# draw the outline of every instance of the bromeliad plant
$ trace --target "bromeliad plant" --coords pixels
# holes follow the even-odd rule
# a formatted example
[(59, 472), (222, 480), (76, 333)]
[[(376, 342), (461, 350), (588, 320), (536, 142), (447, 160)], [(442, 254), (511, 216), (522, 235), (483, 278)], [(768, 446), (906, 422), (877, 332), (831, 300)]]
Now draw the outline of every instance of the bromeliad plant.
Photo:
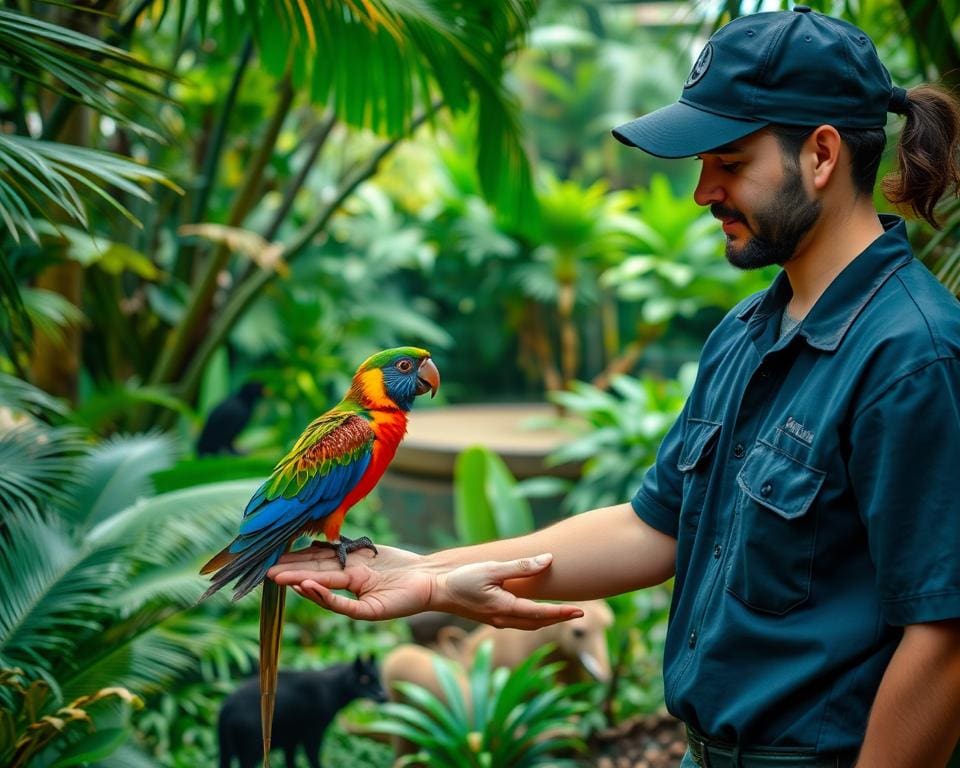
[(588, 705), (576, 698), (580, 686), (559, 686), (554, 678), (561, 663), (541, 664), (551, 649), (549, 645), (541, 648), (514, 670), (492, 667), (492, 644), (488, 641), (479, 648), (468, 675), (467, 690), (462, 689), (453, 663), (438, 656), (433, 663), (443, 694), (443, 700), (419, 685), (405, 682), (395, 684), (407, 702), (385, 704), (380, 708), (385, 718), (371, 724), (371, 732), (397, 735), (415, 744), (420, 750), (399, 760), (398, 766), (429, 764), (433, 768), (524, 768), (537, 765), (574, 766), (577, 762), (556, 757), (584, 747), (572, 718), (585, 711)]

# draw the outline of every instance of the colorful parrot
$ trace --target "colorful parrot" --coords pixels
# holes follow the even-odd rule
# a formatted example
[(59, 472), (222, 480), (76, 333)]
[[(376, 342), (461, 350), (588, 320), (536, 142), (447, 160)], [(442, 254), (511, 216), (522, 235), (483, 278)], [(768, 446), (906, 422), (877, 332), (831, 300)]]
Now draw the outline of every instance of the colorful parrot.
[(300, 535), (324, 534), (327, 542), (316, 542), (334, 549), (343, 568), (347, 554), (361, 548), (377, 549), (367, 536), (352, 540), (339, 535), (346, 512), (373, 489), (390, 463), (407, 429), (407, 414), (417, 396), (430, 392), (433, 397), (439, 386), (439, 372), (426, 350), (408, 346), (375, 353), (358, 368), (346, 397), (307, 427), (288, 455), (277, 464), (269, 478), (257, 489), (244, 511), (238, 536), (200, 569), (202, 574), (213, 573), (211, 586), (200, 599), (204, 599), (235, 579), (234, 600), (241, 598), (262, 582), (260, 629), (260, 674), (264, 767), (268, 768), (280, 638), (285, 597), (285, 590), (264, 576)]

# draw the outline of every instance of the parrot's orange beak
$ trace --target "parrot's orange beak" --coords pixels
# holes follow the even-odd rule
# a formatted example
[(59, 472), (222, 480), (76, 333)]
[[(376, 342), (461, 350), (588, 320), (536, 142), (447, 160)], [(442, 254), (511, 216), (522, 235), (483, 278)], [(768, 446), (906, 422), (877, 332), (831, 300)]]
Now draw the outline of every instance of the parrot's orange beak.
[(437, 368), (431, 358), (427, 357), (420, 364), (417, 375), (417, 382), (415, 392), (418, 396), (424, 394), (429, 390), (431, 393), (431, 398), (435, 396), (440, 384), (440, 376)]

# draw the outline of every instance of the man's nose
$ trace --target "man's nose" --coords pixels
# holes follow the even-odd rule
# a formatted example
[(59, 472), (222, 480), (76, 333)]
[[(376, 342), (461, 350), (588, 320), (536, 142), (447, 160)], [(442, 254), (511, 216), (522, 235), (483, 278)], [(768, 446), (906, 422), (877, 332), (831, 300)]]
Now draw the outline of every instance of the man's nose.
[(701, 170), (697, 186), (694, 192), (694, 199), (696, 203), (702, 206), (708, 206), (715, 203), (723, 203), (726, 197), (725, 191), (719, 181), (716, 174), (704, 166)]

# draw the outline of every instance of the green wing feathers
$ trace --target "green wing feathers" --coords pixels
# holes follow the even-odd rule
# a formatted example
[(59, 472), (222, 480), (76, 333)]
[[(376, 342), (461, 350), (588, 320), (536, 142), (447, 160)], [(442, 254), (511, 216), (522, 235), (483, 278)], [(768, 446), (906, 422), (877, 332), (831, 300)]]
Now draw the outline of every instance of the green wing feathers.
[(370, 449), (375, 435), (367, 419), (355, 412), (336, 409), (329, 412), (313, 421), (305, 430), (289, 453), (279, 461), (263, 488), (264, 498), (268, 501), (279, 497), (290, 498), (301, 494), (310, 482), (318, 477), (327, 477), (336, 467), (350, 465), (360, 460)]

